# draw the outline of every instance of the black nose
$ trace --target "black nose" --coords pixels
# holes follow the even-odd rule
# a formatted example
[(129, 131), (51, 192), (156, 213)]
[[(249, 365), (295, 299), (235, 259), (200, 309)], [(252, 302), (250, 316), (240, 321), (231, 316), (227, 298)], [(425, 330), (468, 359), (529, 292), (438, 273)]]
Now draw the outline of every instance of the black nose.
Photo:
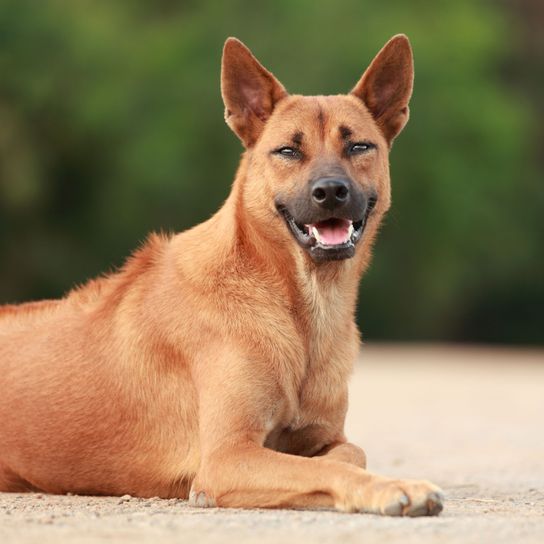
[(344, 205), (349, 201), (350, 195), (350, 188), (349, 181), (344, 179), (324, 178), (316, 181), (312, 186), (311, 192), (312, 200), (321, 207), (332, 210)]

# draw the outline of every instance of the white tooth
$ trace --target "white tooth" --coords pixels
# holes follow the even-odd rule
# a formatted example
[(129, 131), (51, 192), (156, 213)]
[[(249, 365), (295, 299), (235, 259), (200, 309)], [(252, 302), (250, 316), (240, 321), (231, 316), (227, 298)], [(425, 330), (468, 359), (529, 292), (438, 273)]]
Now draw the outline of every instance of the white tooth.
[(311, 232), (312, 234), (318, 242), (321, 242), (321, 240), (318, 229), (314, 226), (311, 227)]
[(354, 231), (353, 224), (354, 223), (350, 223), (348, 230), (348, 240), (350, 239)]

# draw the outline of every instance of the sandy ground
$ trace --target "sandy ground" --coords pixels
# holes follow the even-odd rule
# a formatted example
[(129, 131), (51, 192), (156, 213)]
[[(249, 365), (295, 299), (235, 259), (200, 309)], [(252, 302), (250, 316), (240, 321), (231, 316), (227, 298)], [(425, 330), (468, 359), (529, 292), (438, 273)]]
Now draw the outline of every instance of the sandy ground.
[(404, 519), (330, 512), (199, 509), (190, 508), (181, 500), (64, 496), (0, 494), (0, 543), (58, 543), (125, 542), (258, 543), (308, 541), (318, 542), (413, 543), (544, 543), (544, 352), (500, 351), (460, 348), (366, 346), (351, 383), (351, 402), (347, 428), (349, 437), (366, 449), (370, 470), (394, 476), (427, 478), (442, 486), (447, 495), (445, 510), (439, 518)]

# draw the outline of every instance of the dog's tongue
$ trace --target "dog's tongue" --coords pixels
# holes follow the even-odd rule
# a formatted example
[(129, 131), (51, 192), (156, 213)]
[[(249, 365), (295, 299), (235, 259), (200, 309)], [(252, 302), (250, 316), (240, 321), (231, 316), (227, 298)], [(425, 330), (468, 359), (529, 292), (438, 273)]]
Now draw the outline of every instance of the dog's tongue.
[(336, 245), (348, 242), (350, 237), (350, 230), (351, 222), (343, 219), (331, 219), (325, 221), (319, 222), (310, 226), (310, 230), (322, 245)]

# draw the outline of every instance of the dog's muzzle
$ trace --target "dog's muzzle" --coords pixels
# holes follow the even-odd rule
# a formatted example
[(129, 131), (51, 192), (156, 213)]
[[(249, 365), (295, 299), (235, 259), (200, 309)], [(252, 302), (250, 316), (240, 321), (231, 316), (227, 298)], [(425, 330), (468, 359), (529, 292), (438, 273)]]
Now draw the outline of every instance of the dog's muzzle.
[(354, 256), (356, 246), (362, 237), (369, 216), (378, 201), (374, 192), (366, 196), (360, 188), (355, 189), (349, 179), (323, 178), (312, 183), (308, 194), (293, 199), (289, 202), (283, 202), (280, 197), (276, 202), (276, 208), (283, 217), (288, 227), (298, 244), (317, 262), (348, 259)]

